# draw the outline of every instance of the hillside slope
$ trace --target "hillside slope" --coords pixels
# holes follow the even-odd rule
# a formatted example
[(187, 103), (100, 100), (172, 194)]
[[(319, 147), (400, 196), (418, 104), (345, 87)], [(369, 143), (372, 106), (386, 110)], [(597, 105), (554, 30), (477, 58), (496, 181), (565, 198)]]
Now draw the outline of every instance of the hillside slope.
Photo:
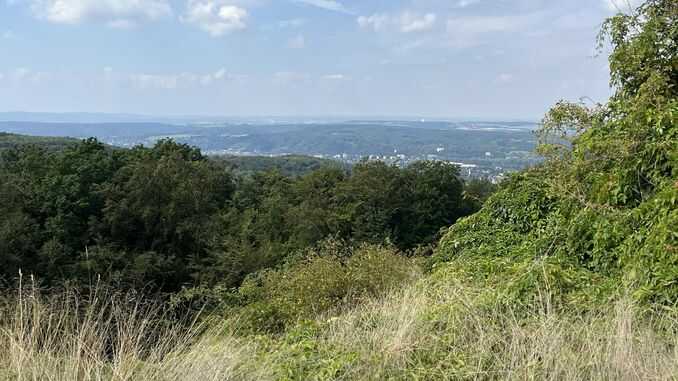
[[(543, 166), (512, 176), (478, 213), (460, 221), (446, 231), (427, 266), (429, 274), (404, 280), (392, 266), (382, 266), (378, 279), (397, 279), (400, 290), (383, 293), (367, 302), (348, 293), (342, 299), (349, 307), (326, 308), (336, 277), (312, 275), (327, 267), (323, 256), (305, 265), (298, 265), (243, 285), (239, 295), (248, 301), (238, 316), (262, 329), (271, 317), (290, 322), (282, 327), (283, 335), (256, 336), (246, 347), (257, 360), (238, 359), (234, 369), (267, 369), (271, 379), (674, 379), (678, 371), (678, 158), (678, 3), (667, 0), (650, 0), (631, 15), (618, 15), (605, 22), (601, 37), (608, 38), (614, 48), (609, 60), (615, 94), (606, 105), (559, 102), (546, 116), (541, 129), (539, 150), (547, 159)], [(272, 279), (288, 279), (277, 287)]]
[(519, 296), (535, 288), (537, 279), (549, 283), (555, 293), (566, 294), (573, 290), (588, 296), (608, 288), (619, 288), (631, 293), (638, 300), (675, 306), (678, 299), (678, 3), (670, 1), (648, 1), (635, 15), (619, 15), (605, 22), (603, 33), (611, 40), (613, 52), (610, 57), (611, 77), (615, 93), (608, 104), (588, 106), (561, 102), (548, 113), (540, 133), (540, 152), (549, 159), (543, 167), (516, 176), (477, 214), (451, 228), (441, 243), (435, 262), (440, 263), (459, 257), (493, 259), (510, 264), (493, 270), (522, 279), (516, 284), (507, 284)]
[[(478, 212), (449, 227), (431, 257), (407, 256), (388, 243), (353, 246), (331, 238), (280, 265), (251, 275), (235, 290), (225, 286), (187, 289), (173, 297), (171, 307), (209, 300), (214, 313), (195, 329), (166, 332), (166, 320), (159, 319), (161, 328), (148, 333), (149, 322), (137, 317), (146, 312), (133, 303), (128, 312), (124, 304), (97, 297), (80, 321), (68, 318), (79, 313), (44, 313), (63, 309), (60, 298), (45, 301), (33, 296), (18, 299), (18, 313), (0, 315), (0, 357), (0, 377), (11, 379), (89, 379), (329, 380), (675, 380), (678, 370), (678, 3), (674, 0), (648, 0), (631, 15), (618, 15), (605, 22), (602, 35), (612, 42), (610, 65), (615, 94), (605, 106), (560, 102), (548, 113), (539, 132), (544, 165), (509, 178)], [(76, 297), (72, 310), (84, 309)], [(64, 329), (49, 330), (65, 321)]]

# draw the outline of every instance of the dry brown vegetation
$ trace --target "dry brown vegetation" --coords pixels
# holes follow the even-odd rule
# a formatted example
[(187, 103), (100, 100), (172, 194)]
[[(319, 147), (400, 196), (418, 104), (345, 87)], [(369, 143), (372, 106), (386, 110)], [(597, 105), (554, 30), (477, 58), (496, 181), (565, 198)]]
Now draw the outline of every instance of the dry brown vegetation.
[(187, 324), (167, 323), (158, 304), (145, 304), (134, 297), (105, 293), (83, 296), (69, 290), (47, 298), (29, 287), (6, 299), (0, 311), (0, 378), (11, 380), (257, 380), (295, 379), (422, 379), (669, 380), (678, 378), (678, 322), (674, 314), (667, 312), (641, 312), (625, 298), (599, 311), (576, 315), (559, 312), (546, 300), (529, 307), (528, 312), (489, 307), (480, 300), (482, 292), (452, 281), (433, 287), (425, 278), (401, 290), (333, 315), (320, 316), (312, 322), (300, 322), (299, 327), (279, 336), (249, 336), (238, 334), (236, 318), (228, 323), (211, 324), (208, 319), (201, 323)]

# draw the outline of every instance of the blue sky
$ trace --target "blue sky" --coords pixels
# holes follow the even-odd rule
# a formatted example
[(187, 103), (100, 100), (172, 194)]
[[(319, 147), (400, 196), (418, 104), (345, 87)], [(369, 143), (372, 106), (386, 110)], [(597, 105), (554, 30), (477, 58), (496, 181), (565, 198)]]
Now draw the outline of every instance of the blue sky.
[(408, 116), (465, 118), (539, 118), (558, 99), (576, 100), (584, 96), (603, 103), (609, 94), (606, 56), (595, 57), (595, 36), (604, 18), (619, 10), (626, 11), (638, 1), (614, 0), (51, 0), (0, 0), (0, 111), (99, 112), (188, 115), (255, 116), (259, 115), (330, 116)]

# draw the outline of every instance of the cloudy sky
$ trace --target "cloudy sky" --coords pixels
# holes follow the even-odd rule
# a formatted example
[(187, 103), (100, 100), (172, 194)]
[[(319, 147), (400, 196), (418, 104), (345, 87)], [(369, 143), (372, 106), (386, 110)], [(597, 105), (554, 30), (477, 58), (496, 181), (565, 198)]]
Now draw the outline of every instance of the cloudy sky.
[(606, 57), (595, 57), (595, 36), (604, 18), (631, 5), (624, 0), (585, 0), (0, 0), (0, 111), (74, 111), (184, 115), (408, 116), (470, 118), (538, 118), (558, 99), (578, 100), (581, 96), (604, 102), (609, 93)]

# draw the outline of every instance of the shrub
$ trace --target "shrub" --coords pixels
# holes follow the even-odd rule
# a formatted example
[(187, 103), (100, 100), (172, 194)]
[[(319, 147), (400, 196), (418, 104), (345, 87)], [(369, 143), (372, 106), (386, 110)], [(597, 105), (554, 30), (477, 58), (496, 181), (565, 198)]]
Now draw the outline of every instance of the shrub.
[(418, 275), (418, 267), (414, 261), (403, 256), (395, 248), (376, 245), (363, 245), (353, 250), (346, 256), (345, 250), (325, 244), (305, 258), (282, 269), (267, 271), (249, 277), (237, 291), (243, 307), (238, 308), (243, 326), (250, 329), (276, 331), (295, 321), (312, 318), (347, 304), (352, 304), (369, 297), (376, 297), (388, 292), (395, 287), (409, 282)]

